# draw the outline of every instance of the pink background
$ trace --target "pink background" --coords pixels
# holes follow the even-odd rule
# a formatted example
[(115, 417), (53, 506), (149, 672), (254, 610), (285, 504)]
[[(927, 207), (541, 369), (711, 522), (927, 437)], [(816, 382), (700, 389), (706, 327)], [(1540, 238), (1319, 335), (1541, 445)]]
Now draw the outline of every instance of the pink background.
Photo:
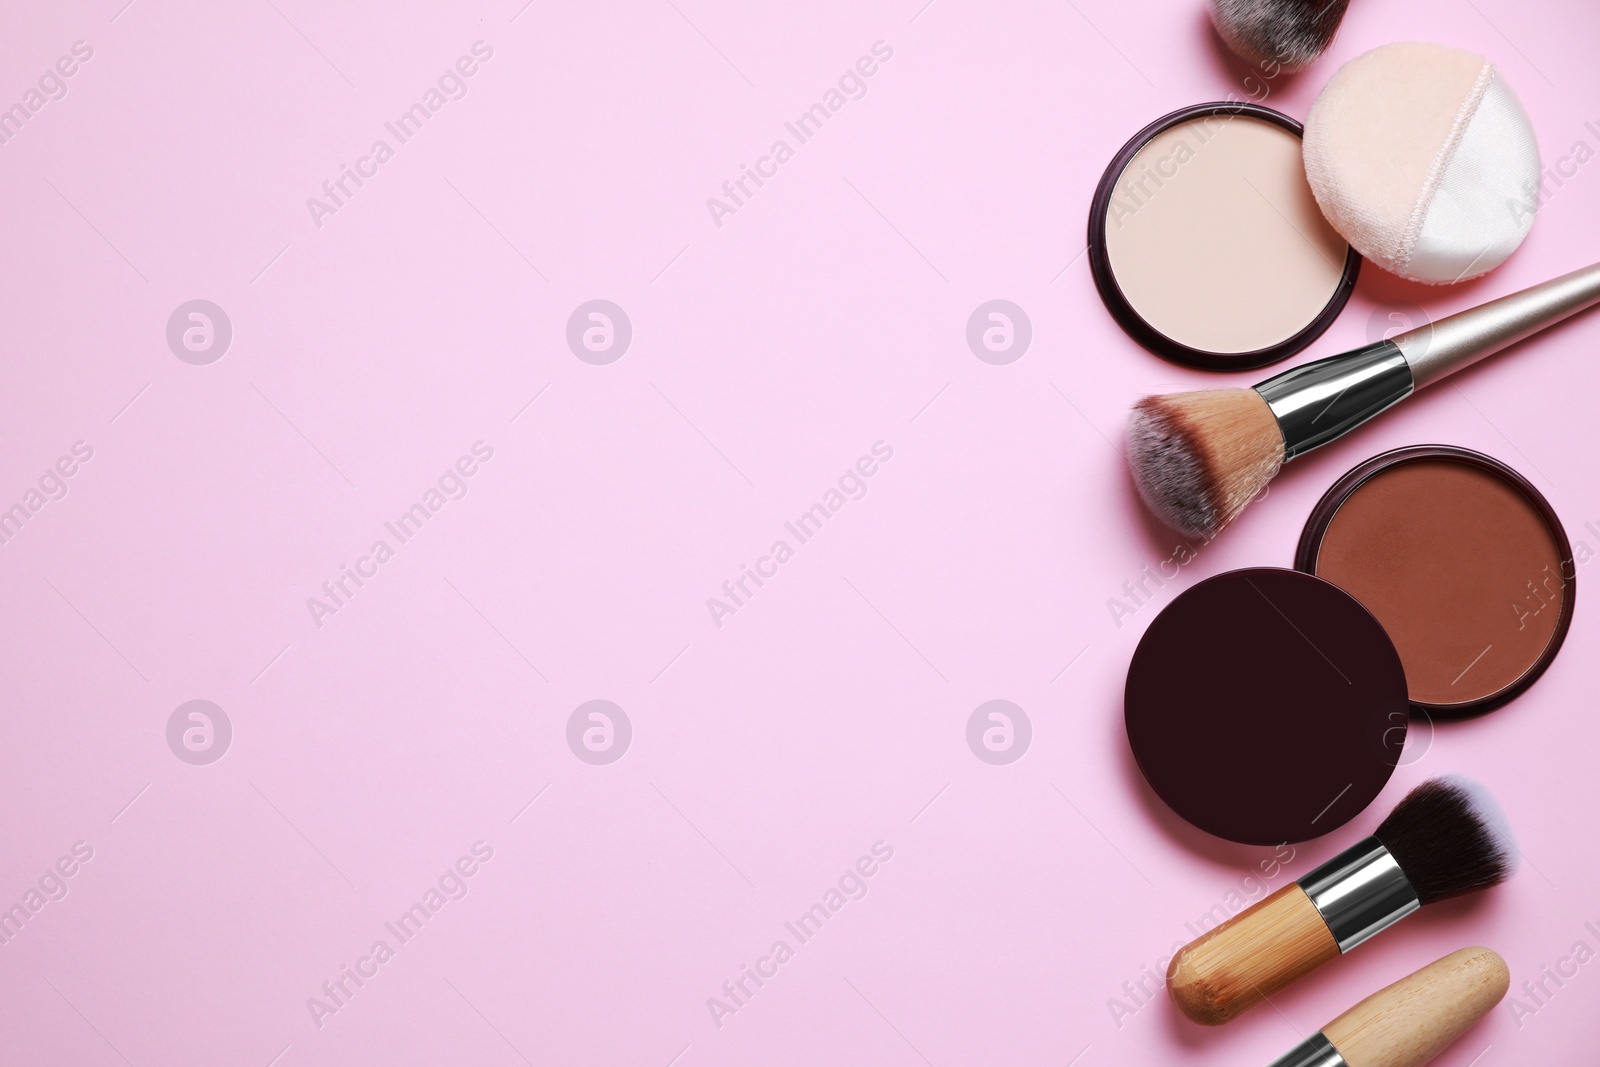
[[(736, 4), (697, 0), (330, 5), (291, 0), (10, 3), (0, 15), (0, 104), (16, 101), (80, 39), (94, 54), (0, 151), (5, 360), (0, 394), (0, 509), (19, 502), (80, 439), (94, 454), (0, 551), (5, 712), (0, 805), (0, 907), (17, 903), (80, 840), (94, 854), (0, 950), (0, 1037), (6, 1062), (85, 1064), (1019, 1064), (1266, 1063), (1373, 989), (1467, 943), (1497, 947), (1520, 983), (1598, 937), (1596, 658), (1590, 570), (1565, 653), (1532, 691), (1492, 717), (1416, 732), (1404, 766), (1366, 815), (1298, 851), (1274, 889), (1370, 830), (1406, 789), (1435, 772), (1466, 772), (1492, 787), (1516, 823), (1529, 864), (1501, 891), (1431, 910), (1225, 1029), (1207, 1032), (1124, 992), (1245, 880), (1270, 854), (1193, 833), (1155, 801), (1130, 762), (1120, 720), (1124, 669), (1143, 627), (1182, 588), (1229, 567), (1287, 564), (1311, 504), (1343, 470), (1388, 447), (1442, 440), (1500, 456), (1547, 492), (1574, 540), (1600, 550), (1594, 318), (1550, 333), (1298, 465), (1232, 530), (1118, 625), (1107, 603), (1176, 545), (1138, 510), (1116, 447), (1127, 403), (1142, 392), (1229, 381), (1163, 364), (1122, 335), (1097, 300), (1082, 252), (1086, 207), (1103, 166), (1132, 132), (1169, 109), (1230, 95), (1257, 97), (1299, 118), (1340, 62), (1391, 39), (1437, 39), (1494, 57), (1533, 115), (1547, 163), (1600, 140), (1599, 13), (1584, 0), (1354, 3), (1333, 53), (1305, 75), (1254, 81), (1219, 50), (1197, 0)], [(1527, 244), (1487, 280), (1427, 291), (1365, 271), (1353, 301), (1307, 357), (1357, 346), (1392, 321), (1452, 310), (1587, 263), (1600, 255), (1600, 165), (1587, 164), (1552, 193)], [(1505, 1004), (1438, 1062), (1455, 1065), (1591, 1062), (1600, 968), (1591, 963), (1520, 1019)], [(305, 205), (479, 39), (494, 51), (453, 99), (318, 228)], [(466, 486), (319, 628), (306, 605), (479, 440), (494, 451)], [(718, 227), (706, 205), (879, 40), (894, 53), (811, 141)], [(706, 605), (879, 440), (893, 457), (720, 628)], [(494, 850), (465, 887), (319, 1027), (306, 1002), (357, 960), (478, 840)], [(1025, 308), (1034, 338), (1020, 360), (995, 367), (967, 348), (967, 316), (995, 297)], [(193, 767), (167, 747), (168, 716), (193, 698), (224, 708), (235, 735), (222, 760)], [(167, 317), (197, 297), (225, 309), (234, 338), (220, 361), (191, 366), (167, 348)], [(968, 716), (991, 698), (1025, 708), (1034, 736), (1020, 761), (993, 767), (967, 747)], [(632, 345), (609, 366), (580, 361), (564, 340), (569, 314), (596, 297), (626, 309)], [(568, 716), (594, 698), (623, 707), (634, 734), (622, 759), (595, 767), (567, 746)], [(808, 944), (784, 930), (880, 840), (894, 854)], [(719, 1028), (706, 1003), (783, 937), (796, 952)]]

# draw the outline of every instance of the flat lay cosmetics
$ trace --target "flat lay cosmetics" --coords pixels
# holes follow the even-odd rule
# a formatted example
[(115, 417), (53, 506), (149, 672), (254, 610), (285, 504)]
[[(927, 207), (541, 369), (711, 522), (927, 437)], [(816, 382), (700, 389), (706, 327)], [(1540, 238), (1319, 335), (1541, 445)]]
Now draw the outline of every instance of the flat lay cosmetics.
[(1325, 493), (1304, 529), (1294, 565), (1329, 581), (1357, 598), (1382, 625), (1398, 651), (1408, 683), (1411, 703), (1437, 718), (1471, 715), (1500, 706), (1530, 686), (1559, 651), (1572, 617), (1576, 570), (1568, 537), (1548, 502), (1525, 478), (1493, 458), (1454, 446), (1426, 445), (1392, 451), (1359, 465)]
[(1540, 154), (1530, 118), (1493, 63), (1474, 53), (1434, 44), (1407, 42), (1381, 46), (1347, 63), (1330, 79), (1307, 116), (1303, 137), (1306, 177), (1326, 218), (1363, 256), (1390, 272), (1421, 283), (1448, 284), (1486, 273), (1509, 257), (1532, 228), (1539, 199)]
[(1505, 960), (1488, 948), (1472, 947), (1458, 950), (1369, 996), (1275, 1062), (1270, 1067), (1420, 1067), (1432, 1061), (1502, 1000), (1511, 982)]
[[(1361, 462), (1326, 491), (1301, 529), (1293, 570), (1259, 566), (1216, 574), (1179, 593), (1148, 625), (1129, 662), (1123, 714), (1132, 756), (1154, 795), (1196, 829), (1234, 842), (1275, 846), (1329, 834), (1356, 817), (1382, 792), (1400, 761), (1413, 717), (1464, 718), (1497, 709), (1537, 682), (1561, 648), (1573, 618), (1576, 570), (1571, 544), (1552, 506), (1529, 480), (1497, 459), (1453, 445), (1412, 445)], [(1122, 329), (1149, 352), (1205, 370), (1248, 370), (1291, 357), (1321, 336), (1347, 303), (1364, 259), (1408, 281), (1445, 285), (1482, 275), (1509, 259), (1533, 228), (1543, 175), (1533, 122), (1497, 66), (1482, 56), (1453, 47), (1405, 41), (1372, 49), (1338, 69), (1319, 93), (1304, 123), (1257, 104), (1215, 103), (1186, 108), (1152, 122), (1123, 146), (1101, 177), (1089, 211), (1088, 256), (1099, 297)], [(1143, 504), (1172, 529), (1209, 542), (1266, 490), (1285, 462), (1346, 435), (1422, 388), (1600, 302), (1600, 262), (1347, 353), (1311, 361), (1254, 385), (1145, 397), (1129, 413), (1127, 462)], [(1467, 779), (1440, 776), (1415, 787), (1365, 839), (1191, 942), (1174, 957), (1166, 979), (1172, 1001), (1193, 1022), (1220, 1025), (1427, 904), (1496, 885), (1511, 873), (1516, 848), (1494, 800)], [(1460, 950), (1371, 995), (1276, 1062), (1273, 1067), (1422, 1067), (1503, 999), (1510, 980), (1504, 959), (1484, 947)], [(1212, 22), (1227, 47), (1270, 77), (1314, 63), (1338, 33), (1347, 0), (1207, 0)]]
[(1506, 821), (1491, 796), (1465, 778), (1430, 779), (1409, 792), (1369, 837), (1190, 943), (1175, 956), (1168, 971), (1168, 989), (1173, 1001), (1190, 1020), (1210, 1025), (1225, 1023), (1326, 962), (1345, 953), (1426, 904), (1500, 884), (1513, 870), (1515, 850)]
[(1283, 114), (1251, 104), (1218, 103), (1189, 107), (1154, 121), (1126, 144), (1105, 172), (1091, 206), (1088, 241), (1091, 270), (1102, 299), (1124, 330), (1152, 351), (1174, 361), (1213, 369), (1250, 369), (1296, 353), (1322, 333), (1344, 305), (1356, 280), (1360, 259), (1324, 219), (1304, 175), (1299, 124)]
[(1299, 71), (1314, 62), (1329, 46), (1346, 11), (1348, 0), (1208, 0), (1211, 18), (1219, 36), (1236, 55), (1267, 70)]
[(1264, 846), (1301, 841), (1333, 831), (1363, 810), (1387, 784), (1403, 749), (1409, 721), (1406, 678), (1398, 654), (1381, 624), (1356, 599), (1327, 581), (1289, 569), (1256, 568), (1226, 572), (1186, 589), (1148, 626), (1129, 666), (1124, 705), (1125, 723), (1132, 754), (1153, 791), (1191, 825), (1228, 840)]
[(1342, 436), (1427, 385), (1600, 302), (1600, 264), (1595, 264), (1360, 349), (1298, 366), (1247, 389), (1223, 389), (1145, 397), (1131, 411), (1128, 433), (1128, 458), (1138, 491), (1145, 504), (1170, 526), (1190, 534), (1213, 537), (1268, 485), (1283, 463)]

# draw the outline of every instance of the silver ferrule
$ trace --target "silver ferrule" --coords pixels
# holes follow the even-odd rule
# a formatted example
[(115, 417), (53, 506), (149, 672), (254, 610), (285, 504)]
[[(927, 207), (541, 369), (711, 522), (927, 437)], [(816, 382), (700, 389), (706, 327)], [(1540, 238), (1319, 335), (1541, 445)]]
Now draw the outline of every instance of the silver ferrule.
[(1416, 891), (1391, 853), (1376, 837), (1369, 837), (1310, 872), (1299, 884), (1321, 915), (1342, 954), (1421, 907)]
[(1415, 386), (1405, 355), (1393, 341), (1382, 341), (1364, 348), (1305, 364), (1268, 379), (1255, 387), (1274, 414), (1283, 436), (1286, 461), (1338, 438), (1408, 396)]
[(1347, 1067), (1347, 1062), (1329, 1040), (1319, 1031), (1286, 1054), (1273, 1062), (1269, 1067)]
[(1511, 345), (1567, 317), (1600, 303), (1600, 264), (1595, 264), (1393, 337), (1411, 369), (1418, 389)]

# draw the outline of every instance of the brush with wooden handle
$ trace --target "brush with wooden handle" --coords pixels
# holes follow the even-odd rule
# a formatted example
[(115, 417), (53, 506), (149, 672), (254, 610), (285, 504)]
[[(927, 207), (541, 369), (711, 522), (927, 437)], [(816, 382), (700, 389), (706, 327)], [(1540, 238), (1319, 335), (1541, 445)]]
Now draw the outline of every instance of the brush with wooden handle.
[(1424, 387), (1600, 302), (1600, 264), (1596, 264), (1360, 349), (1298, 366), (1250, 388), (1220, 389), (1144, 397), (1131, 412), (1128, 430), (1128, 457), (1139, 494), (1150, 509), (1176, 530), (1209, 539), (1217, 534), (1266, 488), (1283, 463), (1344, 435)]
[(1166, 980), (1171, 1000), (1193, 1021), (1209, 1025), (1225, 1023), (1316, 968), (1346, 952), (1425, 905), (1501, 883), (1513, 869), (1514, 844), (1497, 806), (1476, 784), (1460, 777), (1430, 779), (1409, 792), (1371, 836), (1185, 946), (1172, 960)]
[(1501, 1001), (1509, 986), (1509, 972), (1504, 960), (1490, 948), (1472, 947), (1458, 950), (1369, 996), (1275, 1062), (1270, 1067), (1424, 1067)]

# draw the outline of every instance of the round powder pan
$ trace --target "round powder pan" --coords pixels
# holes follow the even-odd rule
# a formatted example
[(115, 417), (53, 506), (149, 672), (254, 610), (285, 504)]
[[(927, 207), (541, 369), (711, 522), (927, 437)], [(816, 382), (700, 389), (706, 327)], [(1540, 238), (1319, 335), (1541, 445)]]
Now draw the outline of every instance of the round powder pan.
[(1196, 105), (1169, 114), (1145, 127), (1121, 149), (1105, 172), (1092, 201), (1088, 227), (1088, 253), (1093, 277), (1104, 304), (1124, 330), (1147, 349), (1174, 362), (1207, 369), (1244, 370), (1267, 365), (1299, 352), (1323, 332), (1343, 308), (1355, 284), (1362, 257), (1326, 222), (1311, 191), (1301, 158), (1302, 126), (1290, 117), (1259, 105), (1221, 102)]
[(1335, 830), (1366, 808), (1387, 783), (1401, 756), (1410, 720), (1406, 679), (1399, 656), (1382, 625), (1353, 596), (1317, 577), (1288, 569), (1252, 568), (1216, 575), (1182, 592), (1151, 622), (1132, 657), (1125, 689), (1125, 723), (1133, 756), (1153, 791), (1182, 818), (1203, 831), (1236, 842), (1262, 846), (1303, 841)]
[(1398, 449), (1370, 459), (1347, 473), (1320, 500), (1304, 529), (1296, 555), (1296, 569), (1334, 583), (1356, 598), (1382, 623), (1398, 651), (1408, 679), (1410, 704), (1433, 717), (1462, 718), (1498, 708), (1530, 687), (1558, 653), (1570, 625), (1575, 597), (1575, 566), (1568, 536), (1547, 500), (1526, 478), (1494, 458), (1455, 446), (1427, 445)]

